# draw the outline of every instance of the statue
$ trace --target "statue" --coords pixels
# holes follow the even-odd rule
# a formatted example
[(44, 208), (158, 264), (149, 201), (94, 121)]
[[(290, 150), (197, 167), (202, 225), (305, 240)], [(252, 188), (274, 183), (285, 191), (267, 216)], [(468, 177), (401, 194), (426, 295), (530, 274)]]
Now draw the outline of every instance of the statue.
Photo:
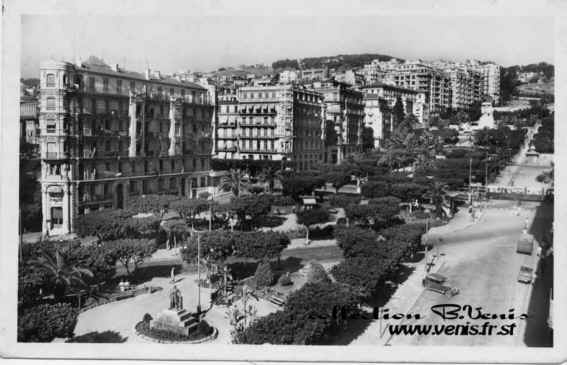
[(183, 299), (180, 290), (174, 285), (169, 294), (170, 300), (170, 304), (169, 308), (170, 310), (174, 310), (181, 311), (183, 308)]

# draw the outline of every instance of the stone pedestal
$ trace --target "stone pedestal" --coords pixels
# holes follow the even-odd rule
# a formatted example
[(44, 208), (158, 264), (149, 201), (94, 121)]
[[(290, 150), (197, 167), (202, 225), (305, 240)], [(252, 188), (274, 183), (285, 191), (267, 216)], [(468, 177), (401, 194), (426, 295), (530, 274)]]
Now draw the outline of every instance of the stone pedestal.
[(195, 314), (187, 312), (185, 309), (179, 311), (175, 310), (171, 310), (164, 310), (157, 314), (156, 318), (150, 321), (150, 328), (154, 329), (165, 330), (183, 335), (188, 336), (192, 329), (198, 325), (198, 319)]

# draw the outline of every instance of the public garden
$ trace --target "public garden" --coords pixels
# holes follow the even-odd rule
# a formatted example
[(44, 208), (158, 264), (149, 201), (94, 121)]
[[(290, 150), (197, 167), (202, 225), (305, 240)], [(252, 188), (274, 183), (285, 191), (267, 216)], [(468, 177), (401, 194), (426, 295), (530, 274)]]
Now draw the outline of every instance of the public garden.
[[(318, 171), (262, 170), (263, 179), (256, 179), (243, 170), (232, 169), (218, 187), (232, 198), (220, 201), (206, 195), (191, 200), (172, 195), (142, 195), (129, 197), (126, 209), (93, 212), (77, 219), (75, 236), (22, 244), (20, 250), (18, 340), (36, 342), (137, 342), (144, 341), (273, 344), (346, 344), (355, 341), (370, 326), (369, 322), (354, 321), (370, 307), (379, 307), (388, 303), (396, 291), (420, 266), (424, 259), (422, 236), (430, 227), (447, 224), (463, 203), (450, 194), (473, 182), (495, 181), (513, 156), (521, 150), (526, 131), (504, 127), (479, 133), (476, 148), (459, 148), (445, 136), (422, 131), (404, 132), (408, 137), (382, 151), (371, 151)], [(178, 327), (191, 327), (194, 331), (180, 334), (169, 327), (174, 321)]]

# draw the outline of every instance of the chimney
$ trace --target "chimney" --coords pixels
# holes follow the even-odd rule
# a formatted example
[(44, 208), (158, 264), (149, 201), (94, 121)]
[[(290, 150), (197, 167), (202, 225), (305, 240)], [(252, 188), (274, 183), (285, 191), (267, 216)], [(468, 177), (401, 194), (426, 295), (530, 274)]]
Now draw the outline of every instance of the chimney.
[(120, 72), (120, 69), (118, 64), (114, 64), (114, 71), (116, 72)]

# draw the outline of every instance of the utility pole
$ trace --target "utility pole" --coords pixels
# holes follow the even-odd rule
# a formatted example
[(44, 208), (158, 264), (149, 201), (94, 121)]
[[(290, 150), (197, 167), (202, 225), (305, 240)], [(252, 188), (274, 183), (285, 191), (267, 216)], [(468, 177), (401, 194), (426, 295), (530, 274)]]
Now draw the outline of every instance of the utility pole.
[(200, 301), (201, 297), (200, 272), (200, 233), (201, 232), (197, 231), (197, 237), (198, 255), (197, 259), (198, 277), (198, 300), (197, 311), (199, 316), (199, 320), (200, 322), (201, 303)]
[(472, 158), (470, 158), (469, 161), (469, 199), (471, 205), (472, 203), (472, 189), (471, 185), (472, 181)]

